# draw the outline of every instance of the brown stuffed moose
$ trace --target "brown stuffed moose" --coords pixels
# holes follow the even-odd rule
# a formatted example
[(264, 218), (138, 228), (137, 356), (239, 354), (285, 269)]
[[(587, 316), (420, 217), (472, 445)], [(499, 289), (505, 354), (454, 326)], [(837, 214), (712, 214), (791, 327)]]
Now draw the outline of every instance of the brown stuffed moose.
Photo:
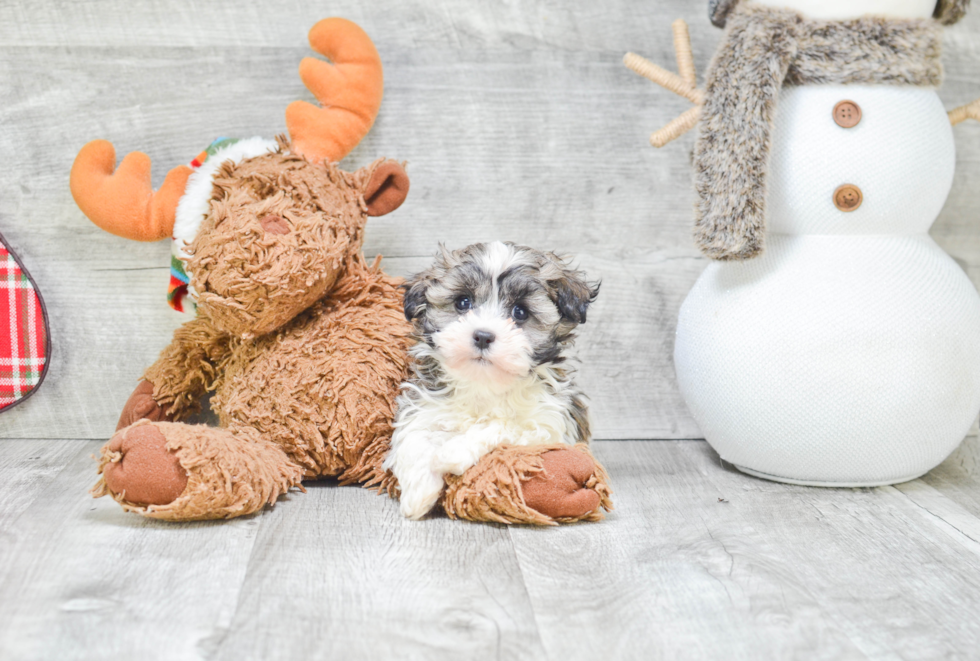
[[(411, 328), (404, 316), (399, 281), (366, 262), (361, 250), (366, 219), (396, 210), (408, 195), (409, 181), (402, 164), (383, 158), (351, 174), (335, 165), (368, 133), (381, 104), (383, 85), (381, 61), (369, 37), (355, 24), (335, 17), (319, 22), (309, 33), (311, 47), (333, 63), (305, 57), (298, 73), (324, 107), (296, 101), (286, 109), (289, 138), (217, 141), (190, 165), (173, 168), (158, 191), (151, 190), (149, 157), (138, 152), (127, 155), (116, 170), (113, 145), (97, 140), (82, 148), (71, 171), (71, 190), (79, 207), (97, 226), (128, 239), (151, 241), (173, 236), (176, 307), (183, 287), (196, 302), (197, 317), (180, 327), (157, 361), (149, 367), (123, 409), (116, 433), (101, 450), (95, 496), (111, 495), (125, 510), (173, 521), (236, 517), (255, 512), (304, 480), (332, 476), (342, 484), (361, 483), (397, 496), (397, 482), (381, 467), (390, 444), (396, 396), (408, 373)], [(569, 511), (567, 505), (594, 475), (593, 460), (572, 449), (551, 451), (506, 447), (489, 454), (452, 484), (448, 513), (459, 518), (535, 523), (598, 518), (600, 492), (588, 501), (589, 511)], [(181, 423), (200, 408), (199, 400), (210, 390), (220, 428)]]

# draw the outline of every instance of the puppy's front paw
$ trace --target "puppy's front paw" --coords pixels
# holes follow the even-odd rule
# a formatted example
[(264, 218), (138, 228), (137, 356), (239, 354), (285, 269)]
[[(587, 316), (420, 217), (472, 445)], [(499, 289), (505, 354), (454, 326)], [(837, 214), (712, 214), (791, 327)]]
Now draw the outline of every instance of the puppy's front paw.
[(414, 520), (418, 520), (422, 518), (432, 510), (439, 498), (445, 485), (441, 473), (430, 472), (423, 475), (415, 476), (410, 482), (400, 481), (401, 492), (400, 497), (400, 511), (404, 517)]
[(440, 448), (433, 459), (432, 470), (440, 474), (462, 475), (465, 471), (477, 463), (479, 458), (472, 448), (463, 443), (450, 441)]

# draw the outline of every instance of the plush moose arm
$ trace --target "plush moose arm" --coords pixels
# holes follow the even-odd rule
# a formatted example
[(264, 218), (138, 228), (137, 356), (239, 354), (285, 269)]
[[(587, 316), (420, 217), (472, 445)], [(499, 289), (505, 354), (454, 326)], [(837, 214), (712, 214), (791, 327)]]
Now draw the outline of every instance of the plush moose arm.
[(208, 318), (200, 316), (177, 329), (171, 342), (163, 351), (157, 361), (146, 370), (142, 381), (131, 396), (124, 409), (117, 428), (123, 428), (141, 418), (156, 420), (180, 420), (198, 411), (200, 407), (199, 400), (218, 378), (221, 372), (221, 362), (230, 355), (230, 336), (216, 330)]
[(502, 445), (482, 457), (478, 463), (459, 476), (448, 473), (445, 477), (447, 487), (443, 497), (443, 507), (449, 518), (512, 524), (554, 525), (559, 522), (592, 521), (603, 519), (602, 510), (612, 510), (611, 494), (605, 469), (592, 455), (587, 445), (550, 444), (534, 446)]

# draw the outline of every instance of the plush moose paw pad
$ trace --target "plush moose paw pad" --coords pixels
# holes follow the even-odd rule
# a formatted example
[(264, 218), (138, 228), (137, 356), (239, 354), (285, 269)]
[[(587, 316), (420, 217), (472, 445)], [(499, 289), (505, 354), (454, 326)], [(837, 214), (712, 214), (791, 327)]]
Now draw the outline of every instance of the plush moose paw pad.
[(522, 490), (525, 502), (528, 507), (554, 519), (583, 517), (596, 510), (601, 505), (601, 495), (591, 487), (596, 475), (596, 465), (593, 459), (586, 454), (572, 449), (549, 450), (540, 456), (545, 469), (522, 483)]
[(103, 468), (103, 475), (106, 486), (113, 493), (122, 495), (127, 502), (139, 505), (166, 505), (176, 500), (183, 493), (189, 477), (175, 454), (167, 449), (167, 440), (162, 432), (151, 424), (142, 423), (116, 433), (102, 452), (109, 455), (110, 460)]

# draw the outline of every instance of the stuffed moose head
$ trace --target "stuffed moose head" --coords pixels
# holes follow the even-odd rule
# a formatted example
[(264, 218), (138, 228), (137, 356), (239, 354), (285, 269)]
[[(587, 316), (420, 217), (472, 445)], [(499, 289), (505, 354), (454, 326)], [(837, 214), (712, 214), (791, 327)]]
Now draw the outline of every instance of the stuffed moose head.
[[(95, 496), (111, 495), (125, 510), (172, 521), (234, 517), (255, 512), (307, 478), (336, 477), (343, 484), (361, 483), (397, 496), (397, 481), (381, 467), (390, 445), (396, 396), (408, 373), (411, 328), (404, 316), (399, 281), (366, 262), (361, 250), (367, 216), (380, 216), (399, 208), (408, 193), (409, 181), (402, 164), (384, 158), (351, 174), (335, 166), (367, 134), (380, 107), (383, 90), (382, 64), (372, 41), (356, 24), (332, 17), (319, 22), (309, 33), (311, 47), (334, 63), (305, 57), (299, 76), (324, 107), (296, 101), (285, 110), (290, 138), (218, 140), (188, 166), (174, 167), (156, 192), (150, 186), (150, 158), (139, 152), (127, 155), (116, 169), (112, 144), (94, 140), (80, 150), (70, 174), (71, 191), (82, 212), (100, 228), (126, 238), (150, 242), (173, 236), (171, 303), (178, 310), (193, 299), (198, 316), (181, 326), (125, 404), (115, 434), (101, 450)], [(549, 452), (506, 446), (454, 480), (443, 505), (450, 516), (475, 520), (546, 523), (598, 516), (592, 510), (577, 512), (567, 508), (592, 472), (573, 450)], [(180, 423), (198, 410), (201, 397), (210, 390), (220, 428)]]

